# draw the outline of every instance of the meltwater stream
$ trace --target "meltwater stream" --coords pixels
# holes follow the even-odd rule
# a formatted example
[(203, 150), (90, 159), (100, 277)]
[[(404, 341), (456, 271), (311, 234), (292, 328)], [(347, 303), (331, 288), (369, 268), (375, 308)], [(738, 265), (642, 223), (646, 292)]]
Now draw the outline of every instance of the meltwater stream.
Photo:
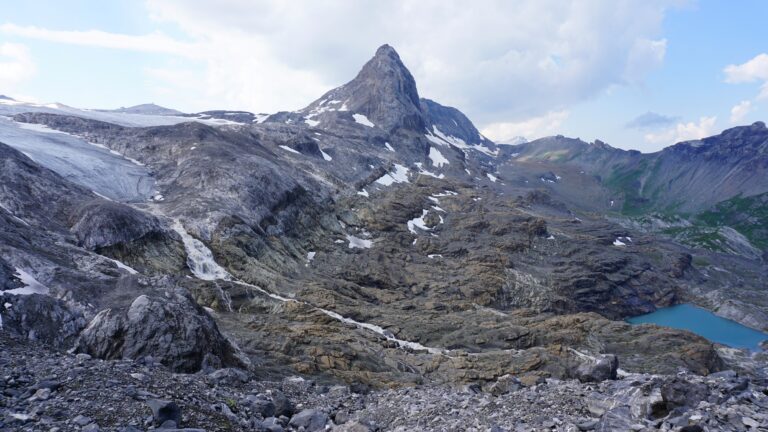
[[(221, 280), (227, 280), (240, 285), (252, 288), (276, 300), (283, 302), (300, 302), (297, 300), (288, 298), (269, 292), (258, 286), (237, 280), (225, 269), (215, 262), (211, 250), (200, 241), (191, 236), (185, 229), (180, 221), (176, 218), (171, 227), (181, 236), (188, 257), (187, 263), (193, 275), (199, 279), (210, 281)], [(377, 325), (360, 322), (345, 317), (335, 312), (314, 306), (306, 302), (301, 302), (345, 324), (351, 324), (359, 328), (373, 332), (393, 342), (397, 343), (399, 347), (426, 351), (432, 354), (445, 354), (444, 350), (438, 348), (428, 347), (418, 343), (396, 338), (392, 333)], [(227, 303), (228, 309), (232, 312), (231, 301), (222, 289), (222, 295)]]
[(714, 342), (736, 348), (743, 348), (755, 351), (760, 350), (759, 343), (768, 339), (768, 334), (742, 325), (736, 322), (718, 316), (704, 309), (688, 304), (682, 304), (661, 309), (651, 313), (627, 319), (628, 323), (637, 324), (650, 323), (680, 329), (688, 330)]

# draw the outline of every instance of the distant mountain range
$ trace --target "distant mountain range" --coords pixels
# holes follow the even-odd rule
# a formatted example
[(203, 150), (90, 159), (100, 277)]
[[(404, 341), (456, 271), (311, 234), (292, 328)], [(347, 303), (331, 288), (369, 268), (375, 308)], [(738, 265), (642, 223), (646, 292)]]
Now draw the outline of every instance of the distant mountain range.
[(167, 108), (151, 103), (147, 104), (142, 104), (129, 107), (122, 107), (117, 109), (111, 110), (101, 110), (104, 111), (109, 111), (113, 112), (133, 114), (150, 115), (179, 115), (183, 114), (182, 112), (172, 109)]

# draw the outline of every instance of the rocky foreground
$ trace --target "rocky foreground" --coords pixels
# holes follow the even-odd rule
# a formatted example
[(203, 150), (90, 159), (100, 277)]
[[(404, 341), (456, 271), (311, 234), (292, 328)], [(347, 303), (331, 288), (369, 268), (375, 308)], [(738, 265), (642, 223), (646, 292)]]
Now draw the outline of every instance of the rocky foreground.
[(749, 378), (731, 370), (703, 376), (682, 372), (676, 375), (623, 374), (612, 358), (601, 358), (583, 369), (579, 380), (546, 379), (532, 375), (503, 377), (494, 382), (457, 387), (430, 386), (371, 391), (368, 387), (324, 384), (299, 377), (286, 378), (281, 381), (257, 381), (252, 373), (233, 368), (204, 371), (194, 374), (175, 374), (149, 357), (136, 360), (102, 361), (85, 354), (68, 354), (42, 349), (37, 345), (0, 332), (0, 430), (47, 431), (151, 430), (262, 431), (415, 431), (533, 431), (546, 430), (569, 431), (731, 431), (768, 430), (768, 381)]

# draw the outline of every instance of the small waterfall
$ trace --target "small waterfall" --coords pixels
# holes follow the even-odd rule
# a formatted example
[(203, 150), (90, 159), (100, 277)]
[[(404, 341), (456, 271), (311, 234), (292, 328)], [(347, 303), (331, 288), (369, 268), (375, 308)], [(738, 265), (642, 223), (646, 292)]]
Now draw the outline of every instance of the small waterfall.
[(194, 276), (202, 280), (232, 280), (231, 275), (222, 267), (217, 264), (214, 259), (211, 250), (200, 241), (191, 236), (185, 229), (179, 220), (175, 219), (171, 227), (181, 236), (187, 255), (187, 264)]

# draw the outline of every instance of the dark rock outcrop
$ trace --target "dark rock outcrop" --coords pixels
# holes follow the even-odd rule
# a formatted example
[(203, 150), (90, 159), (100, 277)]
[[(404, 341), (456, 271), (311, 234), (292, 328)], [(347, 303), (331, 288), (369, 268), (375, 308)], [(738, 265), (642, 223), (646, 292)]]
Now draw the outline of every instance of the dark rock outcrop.
[(107, 309), (96, 315), (81, 334), (77, 346), (77, 350), (103, 359), (119, 359), (124, 358), (135, 359), (150, 356), (176, 372), (195, 372), (199, 370), (206, 355), (214, 355), (220, 358), (222, 365), (240, 367), (247, 366), (248, 361), (241, 355), (236, 347), (219, 332), (218, 327), (212, 318), (187, 295), (176, 293), (167, 298), (156, 297), (144, 295), (137, 297), (129, 307), (123, 310)]
[(94, 200), (78, 208), (72, 218), (73, 224), (71, 229), (82, 246), (91, 250), (108, 247), (120, 244), (127, 244), (139, 239), (151, 233), (162, 233), (163, 231), (160, 221), (155, 217), (123, 204), (101, 200)]
[(57, 348), (69, 348), (87, 322), (82, 312), (61, 301), (46, 295), (37, 294), (25, 295), (16, 295), (0, 292), (0, 314), (2, 331), (17, 335), (32, 341), (36, 341)]

